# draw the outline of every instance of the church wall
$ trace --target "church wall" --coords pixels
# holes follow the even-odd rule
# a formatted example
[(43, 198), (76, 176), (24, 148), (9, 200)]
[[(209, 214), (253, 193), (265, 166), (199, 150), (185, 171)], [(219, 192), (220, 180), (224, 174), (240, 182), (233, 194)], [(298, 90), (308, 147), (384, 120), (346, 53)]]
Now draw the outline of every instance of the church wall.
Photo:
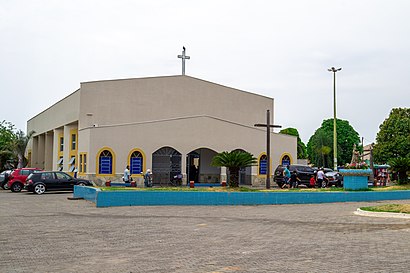
[(250, 125), (264, 121), (268, 108), (273, 114), (273, 99), (266, 97), (230, 88), (190, 77), (186, 76), (165, 77), (91, 82), (81, 84), (81, 95), (80, 128), (96, 125), (104, 125), (123, 124), (133, 122), (140, 122), (200, 115), (204, 114)]
[[(135, 148), (141, 149), (145, 155), (146, 168), (152, 168), (152, 153), (161, 148), (166, 146), (174, 148), (182, 154), (182, 172), (185, 172), (185, 165), (186, 155), (190, 152), (199, 148), (206, 148), (211, 149), (217, 152), (228, 151), (240, 148), (251, 153), (256, 157), (261, 153), (265, 152), (266, 146), (266, 131), (257, 128), (242, 126), (207, 117), (198, 117), (189, 119), (165, 121), (153, 123), (137, 124), (125, 126), (101, 126), (80, 130), (80, 134), (89, 134), (90, 138), (89, 155), (90, 159), (89, 164), (89, 172), (98, 178), (97, 171), (97, 153), (104, 147), (110, 148), (115, 154), (115, 160), (116, 164), (115, 177), (99, 177), (103, 182), (106, 179), (119, 179), (127, 163), (129, 152)], [(272, 141), (272, 152), (271, 150), (272, 163), (271, 170), (273, 171), (279, 163), (280, 157), (283, 153), (290, 153), (293, 159), (296, 160), (296, 137), (272, 133), (271, 137)], [(256, 168), (251, 175), (256, 176)], [(259, 181), (264, 181), (264, 177), (259, 177)]]

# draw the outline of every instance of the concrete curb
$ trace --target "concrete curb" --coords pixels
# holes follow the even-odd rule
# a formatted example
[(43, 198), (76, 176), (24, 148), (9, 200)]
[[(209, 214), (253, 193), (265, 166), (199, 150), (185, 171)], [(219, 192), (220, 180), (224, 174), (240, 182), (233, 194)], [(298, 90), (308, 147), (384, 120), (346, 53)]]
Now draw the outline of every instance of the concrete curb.
[(410, 214), (402, 213), (398, 213), (380, 212), (373, 212), (361, 210), (359, 207), (354, 213), (354, 214), (362, 216), (379, 217), (399, 218), (406, 219), (410, 219)]

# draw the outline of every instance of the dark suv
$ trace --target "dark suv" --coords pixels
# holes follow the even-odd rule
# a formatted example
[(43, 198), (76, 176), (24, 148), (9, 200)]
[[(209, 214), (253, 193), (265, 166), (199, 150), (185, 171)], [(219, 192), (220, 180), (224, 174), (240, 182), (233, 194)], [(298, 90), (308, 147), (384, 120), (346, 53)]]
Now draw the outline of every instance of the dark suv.
[(24, 187), (26, 179), (30, 174), (36, 171), (41, 171), (41, 169), (35, 168), (19, 168), (12, 171), (8, 178), (8, 188), (13, 192), (20, 192)]
[[(291, 172), (296, 171), (298, 176), (301, 181), (299, 183), (307, 186), (309, 185), (309, 181), (312, 175), (314, 176), (315, 172), (313, 168), (309, 166), (305, 165), (299, 165), (295, 164), (293, 165), (289, 165), (289, 171)], [(280, 165), (276, 168), (276, 169), (274, 173), (274, 181), (279, 185), (277, 186), (282, 187), (283, 183), (283, 172), (286, 166)]]
[(30, 175), (29, 176), (26, 181), (26, 189), (31, 192), (39, 194), (43, 194), (47, 190), (73, 190), (74, 185), (85, 186), (92, 186), (91, 182), (87, 180), (74, 178), (66, 173), (59, 171), (43, 171), (41, 172), (35, 172)]
[(8, 185), (8, 181), (9, 177), (12, 172), (12, 170), (7, 170), (3, 171), (0, 175), (0, 185), (4, 190), (8, 190), (9, 189)]

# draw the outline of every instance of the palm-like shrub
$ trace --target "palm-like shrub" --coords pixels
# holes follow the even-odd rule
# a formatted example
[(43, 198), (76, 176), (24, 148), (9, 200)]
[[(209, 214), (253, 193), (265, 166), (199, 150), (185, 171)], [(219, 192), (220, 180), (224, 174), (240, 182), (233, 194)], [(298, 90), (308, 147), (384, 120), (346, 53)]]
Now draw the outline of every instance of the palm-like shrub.
[(18, 160), (18, 168), (22, 168), (26, 166), (27, 166), (28, 161), (24, 156), (28, 143), (31, 138), (35, 133), (34, 131), (30, 131), (26, 136), (23, 131), (20, 130), (16, 132), (15, 137), (15, 138), (12, 144), (13, 148), (14, 151), (17, 156)]
[(389, 163), (391, 167), (390, 168), (393, 172), (397, 172), (398, 174), (398, 184), (404, 184), (408, 183), (407, 174), (410, 170), (410, 158), (406, 157), (397, 157), (399, 158), (392, 159)]
[(211, 164), (213, 166), (222, 167), (226, 167), (229, 171), (229, 178), (228, 183), (229, 187), (239, 187), (239, 170), (242, 168), (251, 166), (256, 164), (257, 160), (251, 153), (242, 151), (235, 150), (230, 152), (225, 151), (220, 153), (213, 157)]

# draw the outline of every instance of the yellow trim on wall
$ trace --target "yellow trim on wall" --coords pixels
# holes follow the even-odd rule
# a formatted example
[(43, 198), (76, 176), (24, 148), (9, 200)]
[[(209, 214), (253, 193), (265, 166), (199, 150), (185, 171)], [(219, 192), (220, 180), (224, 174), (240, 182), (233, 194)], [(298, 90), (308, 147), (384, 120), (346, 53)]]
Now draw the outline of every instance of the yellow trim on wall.
[[(127, 165), (129, 166), (131, 165), (130, 161), (132, 153), (136, 152), (140, 152), (143, 158), (142, 164), (142, 170), (144, 174), (145, 172), (146, 160), (146, 156), (144, 152), (141, 149), (137, 148), (133, 148), (129, 153), (127, 159)], [(143, 174), (132, 174), (131, 177), (139, 177), (143, 176)]]
[[(71, 129), (70, 132), (70, 152), (73, 151), (75, 151), (76, 152), (78, 148), (78, 130), (76, 129)], [(73, 141), (72, 137), (73, 135), (77, 136), (75, 137), (76, 141), (75, 145), (75, 149), (72, 149), (72, 141)]]
[[(59, 159), (61, 157), (63, 157), (64, 149), (64, 135), (65, 134), (61, 133), (58, 136), (58, 155)], [(63, 151), (61, 151), (61, 143), (63, 146)]]
[[(97, 152), (96, 157), (96, 176), (107, 177), (115, 175), (116, 167), (116, 156), (113, 150), (114, 149), (112, 149), (108, 147), (103, 147)], [(112, 166), (112, 173), (110, 174), (99, 174), (99, 159), (100, 155), (104, 150), (108, 150), (112, 155), (113, 159)]]
[(293, 158), (291, 154), (286, 152), (284, 154), (283, 152), (280, 158), (280, 164), (282, 164), (283, 157), (285, 156), (289, 156), (290, 161), (290, 165), (294, 164), (293, 163)]
[[(263, 151), (260, 155), (259, 153), (257, 164), (257, 177), (263, 177), (261, 178), (265, 177), (265, 179), (267, 175), (263, 175), (259, 174), (260, 159), (263, 155), (267, 156), (268, 155), (264, 152)], [(270, 168), (270, 172), (271, 176), (273, 174), (272, 165), (272, 158), (270, 158), (270, 166), (269, 164)]]
[[(81, 174), (83, 175), (87, 173), (87, 169), (86, 171), (88, 160), (88, 156), (86, 152), (83, 152), (79, 153), (79, 160), (78, 164), (79, 170), (79, 174)], [(86, 159), (86, 161), (84, 161), (84, 156)], [(80, 171), (81, 169), (81, 173)]]

